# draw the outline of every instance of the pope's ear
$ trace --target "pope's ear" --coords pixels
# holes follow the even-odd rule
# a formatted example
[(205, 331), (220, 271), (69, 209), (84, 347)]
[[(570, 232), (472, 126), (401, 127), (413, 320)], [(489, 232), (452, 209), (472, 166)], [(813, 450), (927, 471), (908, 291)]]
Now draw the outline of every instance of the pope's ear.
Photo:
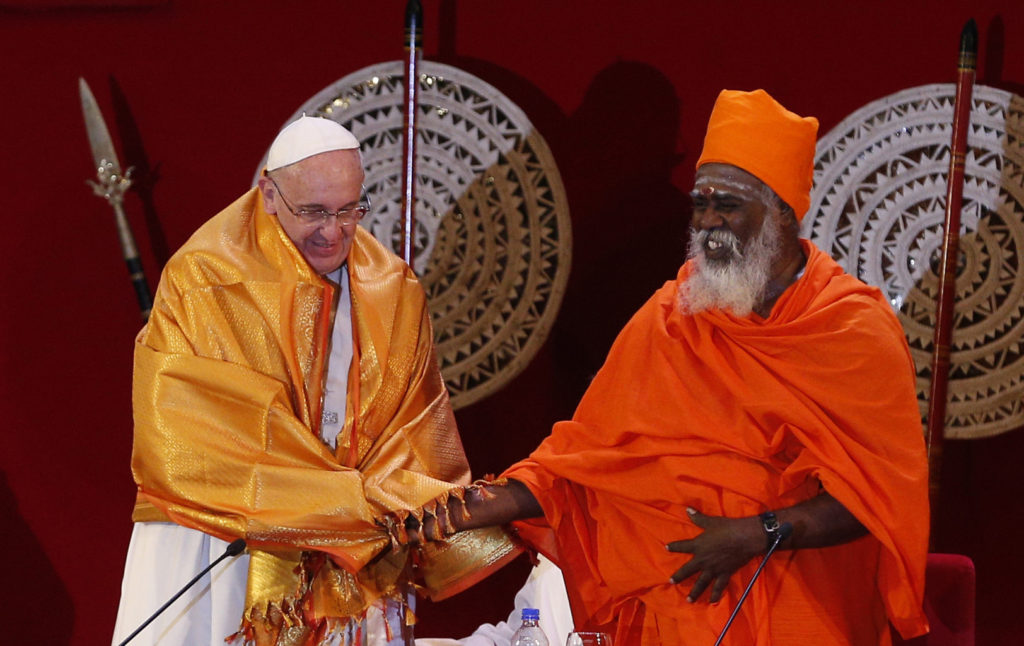
[(264, 202), (264, 209), (269, 214), (276, 214), (276, 207), (273, 199), (276, 192), (276, 188), (267, 175), (263, 174), (258, 181), (258, 185)]

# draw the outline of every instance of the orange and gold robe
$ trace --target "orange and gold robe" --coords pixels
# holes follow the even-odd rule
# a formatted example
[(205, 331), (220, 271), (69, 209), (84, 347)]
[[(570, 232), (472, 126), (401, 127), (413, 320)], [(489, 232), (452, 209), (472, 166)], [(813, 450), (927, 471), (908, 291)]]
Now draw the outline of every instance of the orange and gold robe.
[[(168, 263), (161, 279), (151, 317), (137, 338), (133, 394), (135, 433), (132, 467), (139, 491), (134, 520), (170, 520), (226, 540), (244, 536), (251, 547), (244, 636), (259, 643), (314, 643), (382, 597), (398, 597), (409, 576), (409, 551), (395, 548), (377, 519), (391, 511), (418, 507), (470, 477), (445, 388), (437, 368), (425, 296), (411, 269), (359, 227), (347, 262), (351, 291), (354, 356), (350, 372), (346, 419), (334, 451), (319, 439), (325, 365), (332, 326), (333, 287), (310, 268), (275, 219), (266, 213), (258, 189), (253, 189), (202, 226)], [(515, 555), (516, 550), (503, 534), (493, 530), (425, 549), (420, 567), (427, 593), (438, 599), (462, 589)]]
[(745, 565), (732, 577), (721, 603), (685, 602), (694, 579), (673, 586), (668, 579), (690, 556), (666, 552), (665, 544), (701, 533), (684, 512), (689, 505), (710, 516), (745, 517), (794, 505), (827, 490), (863, 523), (871, 534), (842, 546), (779, 552), (770, 560), (726, 638), (726, 643), (764, 646), (889, 644), (887, 617), (906, 638), (927, 631), (922, 605), (928, 529), (927, 463), (915, 391), (913, 366), (899, 322), (879, 291), (853, 278), (810, 242), (802, 241), (808, 260), (804, 274), (781, 296), (767, 319), (714, 310), (686, 316), (677, 308), (677, 288), (691, 270), (688, 263), (638, 311), (619, 336), (571, 421), (560, 422), (532, 455), (503, 474), (526, 483), (543, 507), (545, 518), (518, 524), (522, 536), (563, 568), (577, 626), (602, 627), (615, 633), (614, 646), (713, 644), (760, 560)]

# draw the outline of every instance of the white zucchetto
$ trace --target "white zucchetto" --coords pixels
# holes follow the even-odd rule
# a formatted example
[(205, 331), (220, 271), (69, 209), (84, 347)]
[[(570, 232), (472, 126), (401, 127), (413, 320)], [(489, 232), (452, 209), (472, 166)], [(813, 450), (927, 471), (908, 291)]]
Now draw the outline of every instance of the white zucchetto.
[(282, 129), (273, 142), (268, 152), (266, 168), (268, 172), (281, 168), (318, 154), (331, 151), (359, 149), (359, 142), (351, 132), (339, 124), (329, 119), (304, 115)]

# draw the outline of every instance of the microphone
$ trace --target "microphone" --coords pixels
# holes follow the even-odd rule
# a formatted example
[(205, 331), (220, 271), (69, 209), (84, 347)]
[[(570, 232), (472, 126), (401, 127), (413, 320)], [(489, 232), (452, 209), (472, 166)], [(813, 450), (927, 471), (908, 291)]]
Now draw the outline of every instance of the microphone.
[(785, 522), (779, 528), (770, 547), (747, 585), (714, 645), (719, 646), (727, 631), (730, 627), (753, 586), (754, 582), (757, 580), (769, 558), (773, 555), (780, 543), (790, 536), (793, 532), (793, 527), (791, 523)]
[(122, 646), (126, 645), (170, 606), (175, 601), (206, 574), (222, 561), (227, 558), (237, 556), (246, 549), (246, 541), (240, 537), (228, 545), (224, 553), (201, 571), (152, 615), (132, 633), (117, 646)]

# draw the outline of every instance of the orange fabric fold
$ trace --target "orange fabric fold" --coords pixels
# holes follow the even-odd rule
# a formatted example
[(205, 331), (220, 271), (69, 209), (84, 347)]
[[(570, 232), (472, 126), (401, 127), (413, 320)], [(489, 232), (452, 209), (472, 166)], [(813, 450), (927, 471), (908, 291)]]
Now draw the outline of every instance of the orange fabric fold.
[(818, 494), (822, 485), (867, 527), (871, 535), (837, 547), (778, 552), (769, 563), (730, 630), (729, 644), (889, 644), (887, 616), (906, 638), (927, 630), (922, 605), (928, 526), (927, 463), (915, 393), (913, 365), (899, 323), (879, 291), (851, 277), (809, 241), (801, 241), (809, 259), (803, 276), (781, 296), (767, 319), (715, 311), (683, 316), (677, 308), (677, 286), (690, 272), (687, 264), (646, 303), (620, 334), (571, 421), (561, 422), (530, 457), (502, 474), (525, 483), (541, 502), (545, 518), (517, 524), (522, 537), (563, 568), (577, 625), (613, 630), (616, 645), (713, 643), (757, 564), (749, 563), (733, 576), (721, 604), (685, 602), (693, 579), (674, 586), (667, 579), (690, 557), (666, 552), (665, 544), (701, 533), (684, 512), (688, 505), (713, 516), (746, 517), (795, 504)]

